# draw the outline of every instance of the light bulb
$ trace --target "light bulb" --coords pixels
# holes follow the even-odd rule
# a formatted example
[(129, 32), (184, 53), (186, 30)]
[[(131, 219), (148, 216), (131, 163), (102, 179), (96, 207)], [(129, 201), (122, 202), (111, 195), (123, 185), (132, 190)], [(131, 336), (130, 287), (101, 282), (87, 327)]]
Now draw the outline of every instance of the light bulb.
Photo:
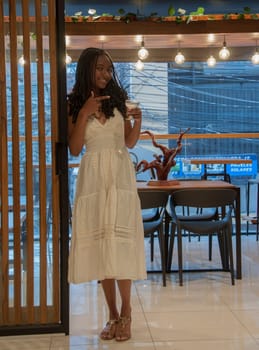
[(24, 58), (23, 54), (18, 60), (19, 65), (24, 66), (26, 62), (24, 59)]
[(254, 54), (251, 58), (252, 63), (255, 64), (259, 64), (259, 54), (257, 48)]
[(147, 59), (147, 58), (149, 54), (148, 50), (146, 49), (144, 45), (144, 41), (142, 41), (141, 46), (141, 47), (138, 52), (138, 56), (140, 60), (144, 60)]
[(210, 67), (214, 67), (216, 64), (216, 58), (215, 60), (214, 56), (211, 55), (207, 60), (207, 65)]
[(66, 64), (70, 64), (72, 61), (71, 55), (70, 57), (68, 54), (66, 54), (65, 61)]
[(138, 60), (135, 65), (136, 70), (138, 71), (142, 71), (144, 68), (144, 63), (140, 60)]
[(175, 57), (175, 62), (178, 64), (183, 64), (185, 60), (185, 58), (183, 54), (179, 51)]
[(219, 52), (219, 57), (224, 60), (228, 59), (230, 55), (230, 52), (227, 47), (226, 44), (225, 37), (224, 39), (223, 46)]
[(143, 60), (147, 59), (147, 58), (149, 54), (148, 50), (144, 47), (141, 47), (141, 49), (139, 49), (138, 54), (139, 59)]

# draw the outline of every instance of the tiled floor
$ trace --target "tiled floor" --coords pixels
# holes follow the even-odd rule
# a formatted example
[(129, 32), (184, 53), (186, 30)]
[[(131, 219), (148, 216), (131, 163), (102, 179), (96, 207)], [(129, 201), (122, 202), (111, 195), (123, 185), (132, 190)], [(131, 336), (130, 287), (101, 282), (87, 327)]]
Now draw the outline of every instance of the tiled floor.
[[(71, 286), (71, 325), (70, 336), (58, 335), (7, 337), (0, 338), (0, 350), (24, 349), (57, 350), (65, 349), (78, 350), (116, 349), (175, 350), (252, 350), (259, 349), (259, 242), (255, 241), (255, 236), (242, 236), (242, 245), (243, 279), (237, 281), (235, 286), (231, 285), (229, 273), (221, 272), (184, 273), (184, 286), (179, 287), (177, 273), (167, 274), (167, 286), (163, 288), (160, 274), (148, 274), (148, 280), (135, 282), (132, 289), (132, 304), (133, 310), (132, 339), (124, 343), (118, 343), (114, 340), (110, 341), (100, 341), (98, 334), (107, 319), (101, 287), (98, 283), (92, 282), (77, 286)], [(213, 247), (214, 263), (208, 262), (208, 245), (207, 240), (203, 239), (199, 242), (196, 236), (189, 243), (186, 238), (184, 248), (185, 268), (196, 267), (218, 266), (218, 258), (216, 240)], [(147, 240), (147, 262), (150, 266), (149, 251), (149, 243)], [(159, 255), (153, 264), (158, 266), (159, 260)], [(173, 267), (178, 266), (174, 258)]]

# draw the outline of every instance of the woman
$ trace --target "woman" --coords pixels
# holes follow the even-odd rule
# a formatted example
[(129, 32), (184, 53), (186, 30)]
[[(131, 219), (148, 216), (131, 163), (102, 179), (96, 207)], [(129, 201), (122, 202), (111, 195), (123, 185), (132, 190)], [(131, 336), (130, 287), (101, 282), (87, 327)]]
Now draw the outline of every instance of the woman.
[[(135, 171), (127, 149), (134, 147), (139, 137), (141, 126), (141, 110), (137, 108), (129, 110), (134, 121), (129, 120), (125, 102), (127, 95), (121, 86), (115, 74), (113, 62), (108, 53), (102, 49), (88, 48), (82, 52), (77, 65), (76, 80), (72, 91), (68, 96), (68, 143), (71, 154), (77, 156), (85, 145), (86, 151), (82, 158), (78, 175), (72, 222), (72, 238), (69, 261), (69, 283), (80, 283), (95, 280), (101, 281), (109, 312), (109, 320), (100, 334), (101, 339), (108, 340), (115, 338), (118, 342), (128, 340), (131, 336), (131, 281), (146, 278), (143, 228), (140, 205), (136, 187)], [(121, 298), (121, 308), (116, 305), (116, 291), (117, 285)]]

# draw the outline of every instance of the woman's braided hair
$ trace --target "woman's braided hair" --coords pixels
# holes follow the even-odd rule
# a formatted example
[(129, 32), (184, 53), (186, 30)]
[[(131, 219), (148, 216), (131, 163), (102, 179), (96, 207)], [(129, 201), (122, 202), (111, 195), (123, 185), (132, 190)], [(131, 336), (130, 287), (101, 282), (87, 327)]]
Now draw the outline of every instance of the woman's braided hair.
[(93, 85), (97, 60), (99, 56), (105, 55), (110, 60), (113, 70), (112, 78), (104, 89), (102, 89), (100, 95), (107, 95), (111, 98), (102, 101), (102, 110), (107, 119), (114, 116), (113, 108), (117, 108), (120, 111), (124, 118), (126, 118), (126, 110), (125, 101), (127, 98), (127, 93), (122, 87), (117, 76), (116, 75), (111, 57), (105, 50), (97, 48), (86, 48), (81, 54), (78, 61), (76, 72), (75, 83), (71, 92), (67, 97), (69, 109), (69, 113), (72, 117), (72, 121), (75, 123), (79, 112), (85, 102), (90, 96), (93, 89)]

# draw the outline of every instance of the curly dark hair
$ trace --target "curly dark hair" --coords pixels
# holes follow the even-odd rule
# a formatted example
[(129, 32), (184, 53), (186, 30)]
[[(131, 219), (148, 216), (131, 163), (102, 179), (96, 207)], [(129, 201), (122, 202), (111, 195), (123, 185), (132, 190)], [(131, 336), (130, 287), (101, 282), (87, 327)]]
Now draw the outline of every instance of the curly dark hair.
[(126, 118), (126, 110), (125, 101), (127, 98), (127, 93), (123, 88), (116, 74), (112, 60), (107, 51), (97, 48), (87, 48), (80, 55), (77, 66), (75, 79), (75, 83), (71, 92), (67, 96), (69, 108), (69, 113), (72, 117), (72, 121), (76, 123), (77, 116), (85, 101), (90, 97), (93, 86), (96, 66), (98, 57), (104, 55), (108, 58), (111, 63), (113, 72), (112, 78), (104, 89), (101, 90), (100, 95), (109, 95), (111, 99), (103, 100), (102, 103), (102, 110), (107, 119), (114, 116), (114, 112), (113, 111), (115, 107), (120, 111), (124, 118)]

